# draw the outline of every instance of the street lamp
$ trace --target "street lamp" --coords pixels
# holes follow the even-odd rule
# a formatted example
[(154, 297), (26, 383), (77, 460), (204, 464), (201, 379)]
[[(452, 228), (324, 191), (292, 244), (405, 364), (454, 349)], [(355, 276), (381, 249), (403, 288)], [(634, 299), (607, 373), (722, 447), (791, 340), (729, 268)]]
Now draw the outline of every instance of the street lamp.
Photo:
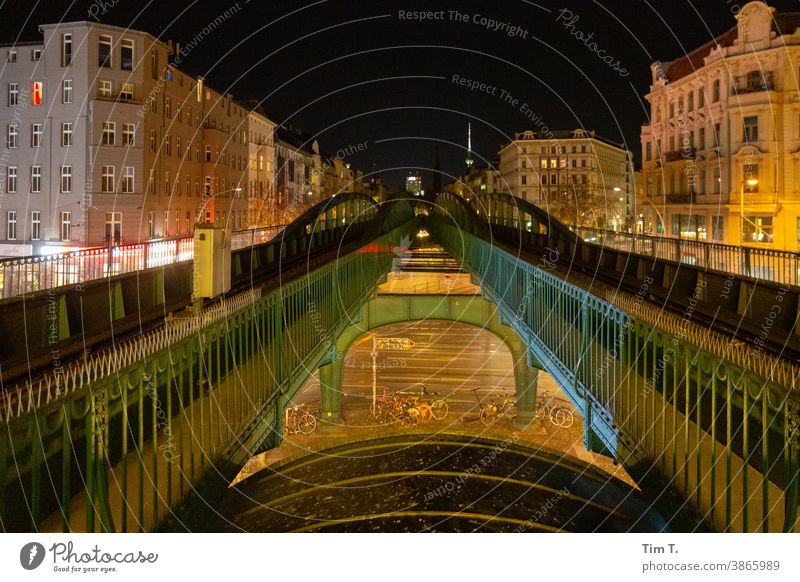
[[(758, 185), (759, 183), (758, 179), (750, 178), (742, 181), (740, 185), (740, 244), (743, 245), (745, 238), (745, 222), (746, 220), (744, 212), (744, 195), (745, 186), (754, 187)], [(760, 228), (749, 220), (757, 229)]]

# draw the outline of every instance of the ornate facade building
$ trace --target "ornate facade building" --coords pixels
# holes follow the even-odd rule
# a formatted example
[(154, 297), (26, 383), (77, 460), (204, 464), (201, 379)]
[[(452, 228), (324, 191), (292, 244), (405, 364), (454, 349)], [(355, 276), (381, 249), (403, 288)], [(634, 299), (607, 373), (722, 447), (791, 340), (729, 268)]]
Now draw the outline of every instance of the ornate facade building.
[(737, 26), (678, 60), (652, 64), (652, 84), (646, 98), (650, 106), (650, 123), (642, 127), (642, 192), (639, 208), (640, 226), (644, 231), (680, 237), (796, 250), (800, 236), (800, 93), (798, 89), (800, 57), (800, 13), (779, 13), (761, 1), (747, 3), (736, 16)]

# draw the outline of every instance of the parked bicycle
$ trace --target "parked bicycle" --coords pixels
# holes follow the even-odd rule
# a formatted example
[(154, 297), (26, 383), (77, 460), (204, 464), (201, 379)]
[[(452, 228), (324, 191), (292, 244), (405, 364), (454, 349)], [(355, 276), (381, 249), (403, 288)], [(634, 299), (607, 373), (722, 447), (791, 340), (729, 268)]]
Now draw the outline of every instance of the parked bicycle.
[(442, 420), (448, 415), (448, 405), (445, 399), (435, 397), (439, 394), (435, 392), (431, 393), (428, 392), (427, 386), (421, 385), (420, 398), (425, 397), (430, 394), (435, 396), (427, 402), (431, 410), (433, 419), (438, 420)]
[(480, 420), (486, 426), (490, 426), (498, 420), (502, 418), (514, 419), (518, 416), (519, 412), (517, 401), (511, 398), (507, 395), (499, 396), (493, 396), (492, 400), (489, 404), (482, 406), (480, 414)]
[(309, 435), (313, 433), (317, 425), (317, 420), (314, 415), (309, 413), (305, 405), (295, 405), (286, 409), (284, 421), (284, 435), (299, 434)]
[(552, 400), (547, 402), (542, 402), (538, 404), (535, 416), (536, 420), (542, 421), (547, 417), (553, 425), (562, 428), (570, 428), (574, 423), (574, 414), (569, 408), (555, 403)]

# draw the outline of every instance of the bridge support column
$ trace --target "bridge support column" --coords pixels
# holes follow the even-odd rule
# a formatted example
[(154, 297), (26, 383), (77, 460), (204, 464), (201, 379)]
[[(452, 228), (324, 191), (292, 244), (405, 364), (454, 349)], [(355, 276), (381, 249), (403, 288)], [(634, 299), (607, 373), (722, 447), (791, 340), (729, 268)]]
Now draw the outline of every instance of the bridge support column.
[(516, 396), (518, 405), (519, 413), (516, 423), (525, 426), (529, 425), (535, 416), (538, 385), (538, 377), (540, 369), (533, 365), (529, 365), (527, 354), (522, 353), (519, 358), (514, 353), (514, 369), (516, 385)]
[(343, 357), (334, 357), (331, 362), (319, 368), (319, 372), (321, 396), (321, 428), (329, 428), (340, 423), (340, 407), (342, 392), (342, 385), (344, 362)]

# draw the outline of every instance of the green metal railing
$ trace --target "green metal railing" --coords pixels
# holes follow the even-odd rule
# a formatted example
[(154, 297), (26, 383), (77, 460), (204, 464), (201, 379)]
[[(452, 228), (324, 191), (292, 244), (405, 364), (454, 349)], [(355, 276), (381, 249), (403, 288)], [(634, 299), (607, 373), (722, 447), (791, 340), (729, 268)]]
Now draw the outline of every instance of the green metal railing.
[(479, 280), (483, 291), (494, 299), (510, 325), (525, 339), (534, 357), (554, 377), (584, 414), (587, 446), (596, 441), (628, 467), (661, 472), (696, 507), (708, 522), (721, 531), (800, 531), (797, 508), (800, 495), (800, 396), (794, 382), (784, 382), (704, 349), (701, 342), (691, 343), (703, 334), (688, 331), (693, 324), (668, 326), (672, 333), (642, 319), (647, 291), (629, 301), (630, 309), (623, 310), (475, 236), (448, 225), (449, 216), (431, 219), (431, 234)]
[[(174, 507), (218, 464), (279, 443), (282, 413), (298, 385), (313, 372), (330, 347), (330, 339), (342, 330), (392, 266), (393, 249), (408, 232), (408, 224), (378, 238), (359, 252), (352, 253), (264, 295), (252, 292), (216, 306), (219, 317), (206, 313), (197, 321), (172, 324), (187, 327), (190, 333), (169, 333), (165, 344), (143, 337), (142, 344), (130, 348), (139, 357), (127, 359), (121, 366), (97, 366), (79, 380), (81, 387), (67, 391), (47, 404), (32, 403), (28, 414), (0, 418), (0, 529), (7, 531), (150, 531), (171, 514)], [(242, 450), (243, 435), (251, 435), (256, 421), (265, 437)]]

